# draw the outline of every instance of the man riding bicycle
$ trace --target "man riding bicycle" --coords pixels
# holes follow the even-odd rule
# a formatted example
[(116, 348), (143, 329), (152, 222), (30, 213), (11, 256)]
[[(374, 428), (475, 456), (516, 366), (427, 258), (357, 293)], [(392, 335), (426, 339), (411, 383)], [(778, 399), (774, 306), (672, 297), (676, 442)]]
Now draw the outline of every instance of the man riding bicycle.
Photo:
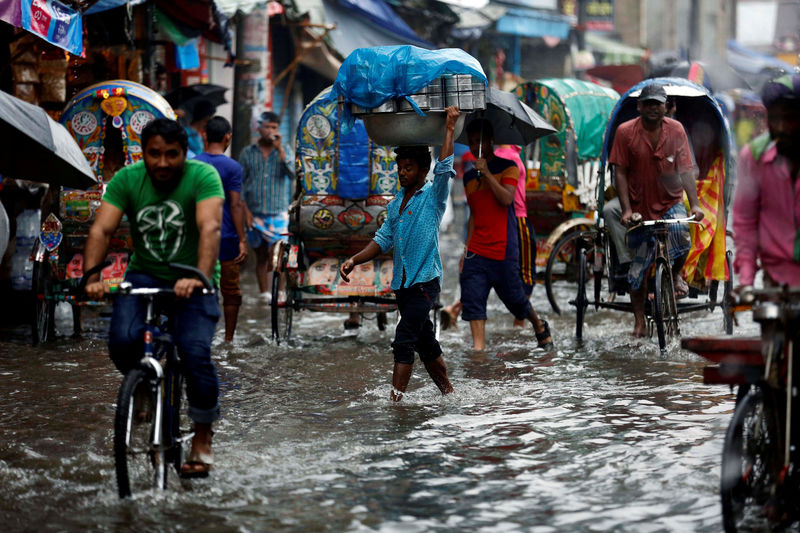
[(800, 170), (800, 73), (781, 77), (766, 83), (762, 91), (762, 101), (767, 110), (768, 131), (745, 146), (741, 151), (739, 162), (739, 178), (733, 206), (736, 257), (734, 265), (739, 276), (739, 282), (743, 287), (752, 286), (759, 260), (764, 271), (765, 285), (779, 284), (800, 285), (800, 224), (797, 217), (800, 212), (800, 192), (797, 181)]
[[(646, 337), (645, 304), (647, 287), (644, 280), (653, 256), (646, 241), (635, 249), (629, 248), (626, 239), (626, 228), (634, 213), (640, 213), (644, 220), (684, 218), (687, 214), (683, 202), (683, 191), (687, 194), (691, 212), (699, 222), (704, 216), (698, 202), (694, 168), (690, 146), (684, 129), (680, 122), (667, 117), (667, 95), (663, 86), (653, 83), (642, 88), (637, 104), (640, 116), (621, 124), (615, 134), (609, 160), (615, 167), (615, 181), (618, 198), (606, 204), (603, 213), (621, 265), (625, 266), (634, 315), (634, 337)], [(670, 231), (670, 258), (673, 262), (673, 281), (678, 296), (684, 296), (689, 290), (679, 273), (690, 246), (688, 226), (677, 226)]]
[[(119, 170), (109, 183), (86, 243), (85, 262), (87, 270), (105, 259), (110, 239), (126, 214), (129, 221), (134, 250), (124, 279), (136, 287), (174, 288), (176, 303), (172, 317), (172, 332), (186, 378), (189, 416), (195, 423), (191, 453), (180, 471), (183, 477), (201, 477), (207, 475), (211, 464), (212, 423), (219, 418), (217, 373), (211, 358), (211, 343), (220, 313), (216, 294), (202, 294), (203, 282), (193, 278), (182, 278), (168, 266), (170, 262), (194, 265), (217, 286), (219, 278), (218, 259), (224, 191), (217, 171), (208, 164), (186, 159), (188, 142), (186, 133), (177, 122), (167, 119), (155, 119), (142, 130), (143, 160)], [(138, 364), (143, 352), (144, 306), (136, 296), (119, 296), (114, 302), (108, 342), (110, 356), (119, 370), (125, 373)], [(96, 274), (87, 281), (86, 292), (91, 299), (102, 299), (106, 287)]]

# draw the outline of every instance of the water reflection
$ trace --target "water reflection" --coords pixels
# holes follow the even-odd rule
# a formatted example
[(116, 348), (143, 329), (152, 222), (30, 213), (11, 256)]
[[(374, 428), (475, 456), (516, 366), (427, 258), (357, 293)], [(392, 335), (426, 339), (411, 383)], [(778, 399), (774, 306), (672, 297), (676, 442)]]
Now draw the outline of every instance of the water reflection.
[[(418, 363), (403, 404), (389, 402), (392, 331), (380, 332), (371, 321), (355, 336), (342, 334), (342, 315), (296, 314), (296, 340), (278, 347), (268, 341), (267, 312), (254, 298), (246, 298), (237, 340), (224, 346), (220, 330), (215, 347), (223, 395), (224, 416), (215, 433), (216, 468), (210, 480), (182, 483), (173, 477), (169, 492), (139, 495), (132, 503), (117, 500), (111, 450), (111, 426), (118, 376), (105, 355), (102, 317), (89, 318), (88, 336), (79, 341), (61, 337), (54, 345), (34, 350), (25, 345), (27, 330), (11, 330), (0, 344), (0, 403), (5, 418), (0, 427), (0, 512), (6, 530), (127, 530), (132, 523), (141, 529), (344, 531), (719, 531), (721, 526), (717, 490), (722, 439), (733, 405), (728, 388), (702, 385), (702, 361), (673, 344), (663, 356), (654, 342), (629, 339), (630, 317), (612, 311), (588, 312), (585, 341), (574, 341), (572, 316), (551, 317), (540, 286), (533, 301), (550, 322), (559, 351), (549, 354), (535, 348), (533, 331), (514, 329), (498, 300), (491, 299), (486, 353), (472, 352), (467, 324), (443, 333), (442, 342), (455, 393), (443, 398)], [(712, 314), (691, 314), (681, 323), (685, 335), (722, 331), (720, 310)], [(458, 293), (452, 275), (445, 281), (445, 302)], [(750, 335), (758, 331), (749, 324), (738, 330)], [(455, 258), (446, 258), (446, 271), (453, 272)]]

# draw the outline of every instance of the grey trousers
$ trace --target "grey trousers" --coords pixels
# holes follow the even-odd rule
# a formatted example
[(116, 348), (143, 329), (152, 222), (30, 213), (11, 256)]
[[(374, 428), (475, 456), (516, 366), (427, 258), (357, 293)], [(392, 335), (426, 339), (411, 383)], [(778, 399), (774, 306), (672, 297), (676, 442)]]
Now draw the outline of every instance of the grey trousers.
[(616, 249), (619, 264), (628, 263), (633, 260), (634, 251), (627, 246), (626, 239), (626, 234), (627, 228), (620, 223), (622, 213), (619, 198), (615, 198), (605, 204), (603, 208), (603, 216), (605, 224), (609, 231), (610, 237)]

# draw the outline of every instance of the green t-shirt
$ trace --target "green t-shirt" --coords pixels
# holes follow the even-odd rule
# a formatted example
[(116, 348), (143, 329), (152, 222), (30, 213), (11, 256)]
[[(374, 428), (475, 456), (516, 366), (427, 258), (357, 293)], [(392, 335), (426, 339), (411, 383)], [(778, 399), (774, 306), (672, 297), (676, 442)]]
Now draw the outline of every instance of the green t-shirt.
[[(181, 277), (180, 273), (169, 268), (168, 263), (173, 262), (197, 267), (198, 258), (199, 232), (196, 221), (196, 203), (214, 197), (224, 198), (224, 192), (218, 172), (210, 164), (187, 159), (179, 185), (171, 192), (159, 192), (153, 186), (142, 161), (125, 167), (117, 172), (108, 184), (103, 200), (117, 207), (127, 215), (130, 226), (134, 251), (127, 268), (137, 270), (162, 279), (175, 280)], [(211, 283), (218, 284), (220, 273), (220, 267), (217, 261)]]

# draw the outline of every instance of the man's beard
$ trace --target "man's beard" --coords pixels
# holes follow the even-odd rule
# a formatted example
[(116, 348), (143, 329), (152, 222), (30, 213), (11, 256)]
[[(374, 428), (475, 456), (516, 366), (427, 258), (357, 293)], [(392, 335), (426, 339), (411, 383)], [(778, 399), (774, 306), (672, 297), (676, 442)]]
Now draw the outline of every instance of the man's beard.
[(177, 172), (168, 180), (159, 180), (154, 177), (149, 171), (148, 176), (153, 186), (158, 192), (167, 193), (172, 192), (178, 185), (182, 176), (182, 172)]
[(792, 135), (786, 135), (777, 137), (773, 137), (776, 142), (776, 148), (779, 154), (792, 160), (800, 159), (800, 135), (796, 134)]

